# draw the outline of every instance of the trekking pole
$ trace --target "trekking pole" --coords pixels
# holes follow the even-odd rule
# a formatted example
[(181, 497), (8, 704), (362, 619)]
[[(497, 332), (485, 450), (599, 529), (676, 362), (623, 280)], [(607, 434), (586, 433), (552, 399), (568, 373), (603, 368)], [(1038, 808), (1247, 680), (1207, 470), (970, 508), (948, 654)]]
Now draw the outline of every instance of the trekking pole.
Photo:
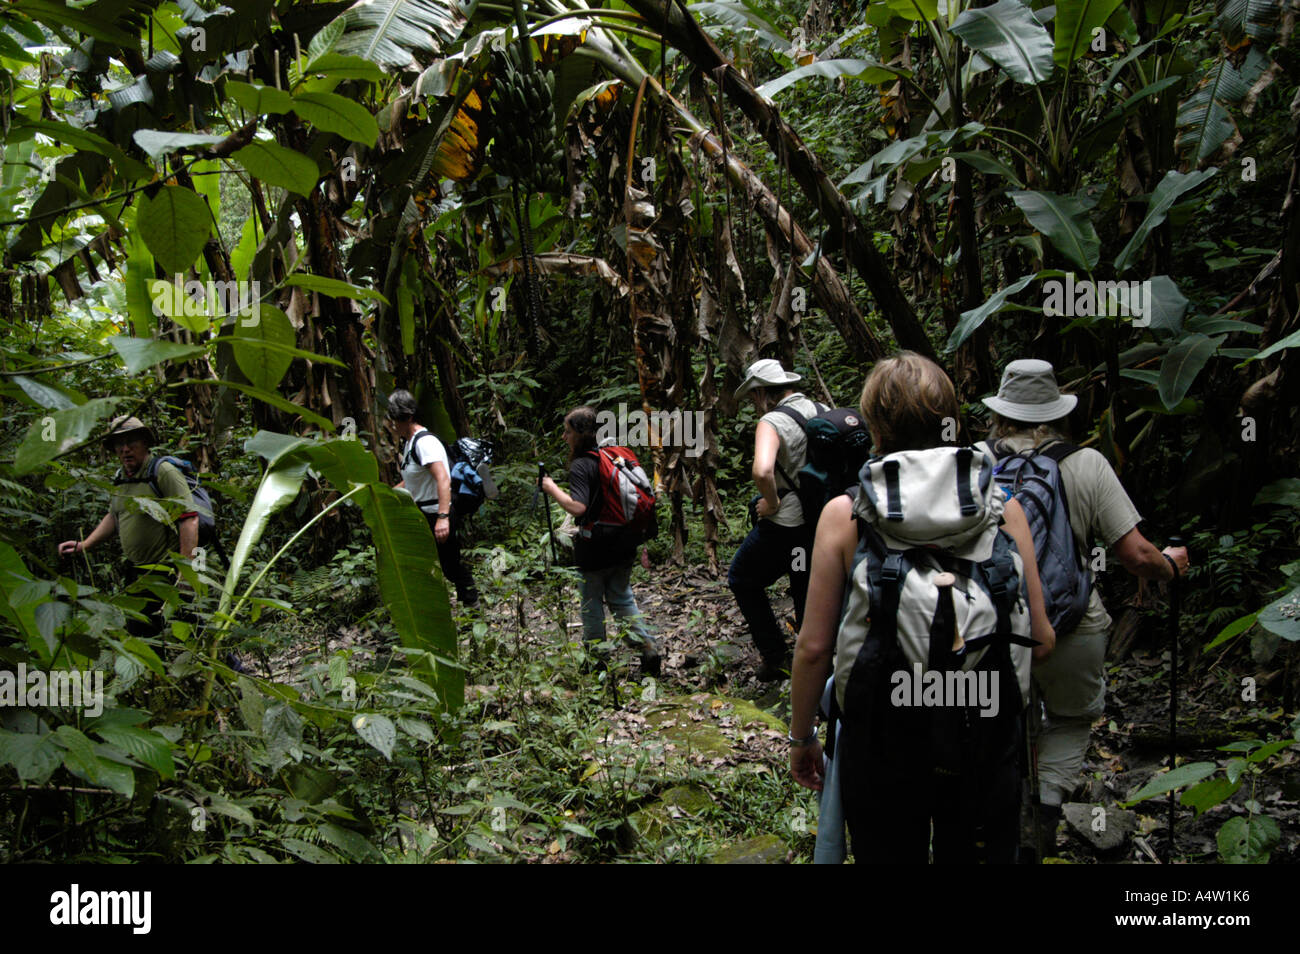
[[(1169, 771), (1176, 769), (1177, 742), (1177, 714), (1178, 692), (1177, 688), (1178, 648), (1180, 629), (1180, 574), (1175, 564), (1173, 578), (1170, 582), (1170, 625), (1171, 629), (1170, 674)], [(1166, 863), (1172, 863), (1174, 853), (1176, 798), (1176, 791), (1171, 789), (1168, 796), (1168, 824), (1169, 838)], [(1182, 537), (1172, 535), (1169, 539), (1169, 546), (1180, 547), (1184, 545)]]
[(548, 535), (552, 557), (552, 566), (558, 565), (558, 561), (550, 508), (550, 497), (542, 489), (542, 480), (546, 475), (544, 464), (538, 461), (538, 474), (537, 491), (544, 496), (543, 504), (545, 509)]

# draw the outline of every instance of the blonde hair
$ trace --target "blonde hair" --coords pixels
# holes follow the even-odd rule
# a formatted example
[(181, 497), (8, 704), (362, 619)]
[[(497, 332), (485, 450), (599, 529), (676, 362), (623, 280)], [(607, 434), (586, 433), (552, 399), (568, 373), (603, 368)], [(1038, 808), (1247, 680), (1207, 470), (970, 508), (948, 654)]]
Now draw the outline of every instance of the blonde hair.
[(877, 362), (868, 375), (862, 391), (859, 407), (876, 442), (875, 453), (884, 454), (902, 450), (923, 449), (943, 444), (942, 433), (950, 420), (955, 427), (961, 413), (953, 384), (943, 369), (929, 359), (910, 351), (904, 351)]

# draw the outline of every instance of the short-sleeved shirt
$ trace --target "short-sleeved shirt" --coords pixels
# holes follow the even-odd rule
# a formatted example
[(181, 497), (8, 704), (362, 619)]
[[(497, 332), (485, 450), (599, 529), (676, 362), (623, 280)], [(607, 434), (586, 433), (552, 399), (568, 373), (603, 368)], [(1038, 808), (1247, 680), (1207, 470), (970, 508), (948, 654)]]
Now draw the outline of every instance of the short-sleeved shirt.
[[(155, 478), (158, 490), (157, 495), (147, 478), (152, 459), (152, 455), (143, 461), (134, 475), (128, 476), (120, 472), (115, 478), (115, 487), (110, 502), (110, 512), (115, 520), (124, 555), (134, 565), (164, 563), (171, 551), (179, 549), (179, 539), (174, 520), (196, 513), (187, 480), (177, 468), (165, 461), (159, 463)], [(144, 497), (174, 501), (183, 508), (174, 519), (158, 520), (155, 507), (143, 507), (128, 498)], [(175, 514), (175, 504), (165, 508)]]
[[(769, 423), (776, 431), (780, 442), (776, 458), (775, 479), (781, 502), (776, 514), (766, 518), (777, 525), (795, 527), (803, 524), (803, 511), (797, 494), (783, 492), (794, 489), (793, 484), (806, 461), (807, 436), (805, 430), (791, 416), (775, 410), (764, 414), (760, 420)], [(817, 415), (818, 407), (801, 393), (794, 393), (781, 400), (777, 406), (787, 406), (799, 413), (807, 420)], [(782, 474), (790, 477), (788, 482)]]
[(590, 453), (584, 453), (569, 465), (570, 495), (574, 501), (585, 505), (587, 510), (577, 521), (581, 529), (574, 539), (575, 559), (580, 569), (600, 569), (622, 565), (635, 559), (637, 543), (626, 527), (604, 527), (591, 525), (603, 502), (603, 491), (599, 475), (599, 463)]
[(437, 482), (430, 470), (430, 464), (441, 462), (450, 471), (446, 450), (441, 441), (428, 431), (422, 431), (403, 446), (401, 475), (406, 488), (423, 512), (433, 513), (438, 511), (438, 491)]
[[(1141, 516), (1104, 455), (1092, 448), (1082, 448), (1061, 461), (1060, 470), (1068, 504), (1072, 531), (1082, 554), (1089, 563), (1094, 539), (1098, 539), (1108, 548), (1139, 524)], [(1087, 610), (1075, 632), (1105, 632), (1112, 621), (1102, 603), (1097, 589), (1094, 584)], [(1000, 444), (1017, 453), (1033, 448), (1035, 444), (1031, 436), (1004, 438)]]

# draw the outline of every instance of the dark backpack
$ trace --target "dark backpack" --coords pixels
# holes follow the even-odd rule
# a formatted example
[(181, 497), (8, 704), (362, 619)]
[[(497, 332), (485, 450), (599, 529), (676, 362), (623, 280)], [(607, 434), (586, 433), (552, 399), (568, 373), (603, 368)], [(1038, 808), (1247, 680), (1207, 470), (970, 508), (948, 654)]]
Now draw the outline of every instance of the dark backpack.
[(993, 479), (1019, 502), (1027, 518), (1034, 544), (1042, 590), (1049, 618), (1058, 635), (1066, 635), (1075, 628), (1087, 609), (1092, 583), (1071, 527), (1068, 502), (1059, 468), (1060, 462), (1081, 448), (1064, 442), (1056, 442), (1044, 447), (1015, 454), (996, 444), (992, 449), (998, 460)]
[(858, 484), (860, 471), (870, 455), (871, 437), (858, 411), (842, 408), (829, 408), (817, 403), (819, 414), (807, 420), (800, 413), (785, 405), (775, 408), (796, 421), (804, 431), (807, 441), (805, 464), (797, 473), (794, 482), (777, 465), (786, 483), (792, 486), (799, 497), (806, 525), (815, 526), (826, 503)]
[(607, 446), (597, 448), (589, 452), (597, 461), (599, 469), (600, 506), (594, 520), (584, 520), (585, 529), (601, 528), (606, 531), (625, 527), (637, 543), (652, 539), (657, 535), (658, 527), (655, 513), (656, 499), (650, 479), (630, 449), (618, 446)]
[[(493, 459), (494, 447), (490, 441), (466, 437), (459, 439), (447, 448), (448, 466), (451, 488), (451, 506), (458, 518), (466, 518), (475, 514), (485, 499), (495, 498), (498, 492), (490, 474), (489, 465)], [(414, 460), (415, 450), (419, 438), (432, 432), (422, 428), (409, 440), (403, 466)], [(416, 501), (422, 506), (429, 501)]]
[(485, 500), (496, 498), (498, 491), (488, 468), (494, 457), (494, 445), (488, 440), (465, 437), (457, 440), (448, 450), (453, 506), (453, 510), (463, 518), (475, 514)]
[(163, 498), (157, 479), (158, 469), (163, 462), (169, 463), (179, 471), (186, 481), (199, 520), (198, 544), (222, 552), (216, 528), (214, 506), (208, 490), (202, 485), (194, 465), (189, 461), (170, 455), (152, 455), (146, 474), (140, 478), (127, 478), (119, 473), (114, 483), (133, 482), (139, 480), (147, 481), (155, 497)]

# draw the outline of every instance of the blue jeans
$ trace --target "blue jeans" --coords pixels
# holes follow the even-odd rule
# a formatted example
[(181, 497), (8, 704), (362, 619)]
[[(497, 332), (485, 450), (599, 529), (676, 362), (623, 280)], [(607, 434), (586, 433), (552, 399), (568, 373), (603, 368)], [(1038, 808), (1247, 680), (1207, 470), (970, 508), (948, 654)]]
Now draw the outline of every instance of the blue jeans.
[(657, 649), (656, 641), (647, 631), (630, 586), (632, 563), (599, 569), (582, 569), (581, 606), (585, 643), (601, 642), (606, 636), (605, 617), (605, 605), (617, 617), (628, 620), (629, 630), (627, 641), (647, 655)]
[(796, 616), (796, 626), (801, 626), (807, 591), (813, 539), (812, 528), (805, 525), (794, 527), (781, 526), (764, 519), (759, 521), (742, 542), (735, 554), (729, 569), (728, 582), (758, 650), (765, 660), (775, 663), (783, 661), (786, 655), (786, 638), (780, 630), (765, 590), (784, 575), (788, 575)]

